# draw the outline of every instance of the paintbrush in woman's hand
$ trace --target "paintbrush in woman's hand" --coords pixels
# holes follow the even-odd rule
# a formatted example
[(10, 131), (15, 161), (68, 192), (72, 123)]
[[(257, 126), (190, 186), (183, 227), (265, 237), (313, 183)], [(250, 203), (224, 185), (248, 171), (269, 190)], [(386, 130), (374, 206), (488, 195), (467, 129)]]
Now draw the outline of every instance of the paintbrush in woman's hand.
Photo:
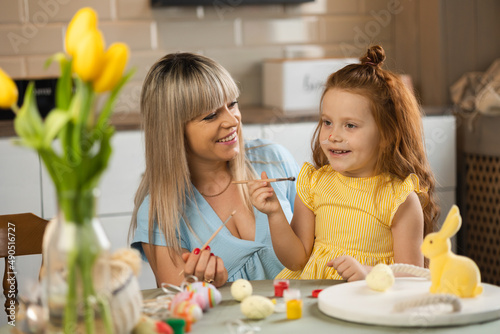
[[(200, 251), (203, 251), (215, 237), (227, 223), (234, 215), (236, 212), (236, 210), (234, 210), (231, 214), (224, 222), (212, 235), (200, 249)], [(182, 270), (179, 275), (179, 276), (183, 274), (184, 272), (184, 270)]]

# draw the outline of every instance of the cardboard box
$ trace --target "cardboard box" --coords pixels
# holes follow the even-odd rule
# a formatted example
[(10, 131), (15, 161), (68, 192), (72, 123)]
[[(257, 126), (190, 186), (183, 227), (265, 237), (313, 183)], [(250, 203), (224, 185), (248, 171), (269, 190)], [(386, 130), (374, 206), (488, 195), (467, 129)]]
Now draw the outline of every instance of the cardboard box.
[(360, 62), (355, 58), (323, 58), (321, 59), (269, 59), (264, 61), (263, 68), (263, 101), (264, 107), (272, 107), (281, 109), (286, 114), (315, 114), (319, 112), (319, 104), (324, 85), (329, 75), (349, 64)]

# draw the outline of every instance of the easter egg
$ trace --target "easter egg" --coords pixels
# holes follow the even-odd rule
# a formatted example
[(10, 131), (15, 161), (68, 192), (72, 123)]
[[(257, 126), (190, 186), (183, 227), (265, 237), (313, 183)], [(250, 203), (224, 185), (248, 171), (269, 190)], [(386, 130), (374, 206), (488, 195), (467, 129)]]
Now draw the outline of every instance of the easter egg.
[(241, 311), (247, 318), (252, 319), (263, 319), (267, 317), (273, 313), (275, 307), (271, 300), (267, 298), (262, 296), (255, 295), (253, 296), (249, 296), (244, 299), (241, 303), (240, 307)]
[(198, 305), (203, 309), (203, 307), (206, 303), (203, 297), (193, 291), (184, 291), (177, 293), (172, 300), (171, 305), (171, 310), (177, 304), (183, 301), (189, 301)]
[(186, 319), (191, 322), (195, 322), (201, 319), (203, 315), (203, 311), (199, 305), (189, 300), (185, 300), (176, 304), (172, 304), (171, 310), (174, 316)]
[(373, 267), (369, 274), (366, 277), (366, 282), (369, 287), (373, 290), (384, 292), (388, 289), (394, 284), (395, 280), (394, 275), (392, 269), (388, 265), (380, 263)]
[(202, 302), (201, 308), (202, 306), (203, 311), (207, 311), (208, 309), (216, 305), (221, 302), (222, 297), (220, 292), (214, 285), (204, 282), (193, 282), (195, 283), (188, 284), (185, 288), (186, 291), (191, 291), (201, 296)]
[(231, 294), (234, 299), (238, 301), (241, 301), (247, 297), (252, 295), (253, 289), (251, 283), (247, 280), (243, 279), (239, 279), (235, 281), (234, 281), (231, 286)]

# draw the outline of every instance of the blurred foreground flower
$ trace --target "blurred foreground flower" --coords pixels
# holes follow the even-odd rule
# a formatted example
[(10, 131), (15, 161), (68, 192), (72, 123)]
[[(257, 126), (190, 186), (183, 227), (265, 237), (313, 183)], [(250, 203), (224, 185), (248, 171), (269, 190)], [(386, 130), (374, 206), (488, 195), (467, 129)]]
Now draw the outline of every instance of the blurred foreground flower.
[(9, 108), (17, 102), (18, 96), (18, 91), (17, 87), (10, 77), (0, 68), (0, 107), (5, 109)]
[[(122, 43), (115, 43), (106, 51), (103, 37), (97, 26), (98, 22), (96, 12), (90, 8), (83, 8), (77, 12), (69, 24), (65, 41), (67, 54), (59, 53), (48, 59), (47, 65), (54, 61), (60, 62), (61, 74), (57, 82), (55, 108), (49, 112), (45, 120), (40, 117), (36, 103), (33, 83), (29, 84), (21, 107), (17, 108), (17, 89), (11, 79), (0, 69), (0, 107), (11, 107), (16, 113), (14, 125), (19, 138), (18, 143), (36, 150), (40, 156), (55, 186), (59, 211), (56, 230), (49, 237), (49, 249), (44, 251), (44, 262), (46, 266), (46, 307), (49, 313), (49, 331), (76, 333), (113, 332), (108, 301), (108, 291), (104, 287), (106, 283), (106, 262), (101, 259), (110, 247), (102, 228), (95, 218), (96, 211), (95, 192), (101, 176), (107, 167), (112, 150), (110, 141), (115, 129), (108, 123), (116, 100), (122, 88), (132, 75), (132, 71), (124, 75), (129, 52), (128, 47)], [(103, 92), (108, 92), (102, 110), (96, 110), (97, 99)]]

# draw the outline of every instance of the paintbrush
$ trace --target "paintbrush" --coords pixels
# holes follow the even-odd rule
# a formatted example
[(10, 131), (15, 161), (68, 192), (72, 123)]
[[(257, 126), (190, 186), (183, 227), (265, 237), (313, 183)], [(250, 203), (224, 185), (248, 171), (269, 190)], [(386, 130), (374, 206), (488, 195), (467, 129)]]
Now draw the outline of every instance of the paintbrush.
[(232, 183), (237, 184), (244, 184), (255, 181), (270, 182), (290, 181), (295, 181), (295, 177), (290, 177), (286, 178), (280, 178), (264, 179), (246, 180), (242, 180), (232, 181)]
[[(204, 250), (215, 237), (228, 222), (234, 215), (236, 212), (236, 210), (234, 210), (230, 215), (224, 222), (212, 235), (205, 243), (200, 249), (200, 252)], [(184, 272), (184, 270), (182, 270), (179, 275), (179, 276), (183, 274)]]

